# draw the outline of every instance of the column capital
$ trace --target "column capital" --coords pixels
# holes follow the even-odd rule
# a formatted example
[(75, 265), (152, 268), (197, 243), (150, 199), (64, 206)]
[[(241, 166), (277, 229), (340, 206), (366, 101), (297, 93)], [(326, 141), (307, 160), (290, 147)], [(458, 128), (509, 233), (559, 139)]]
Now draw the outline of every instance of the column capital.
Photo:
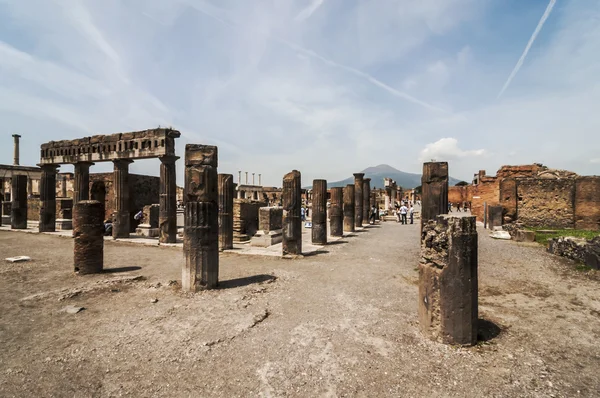
[(162, 163), (174, 163), (181, 158), (179, 156), (171, 155), (163, 155), (165, 156), (160, 156), (159, 159)]
[(359, 179), (364, 177), (365, 173), (355, 173), (352, 175), (356, 178), (360, 178)]
[(72, 164), (75, 165), (87, 165), (91, 166), (95, 165), (95, 163), (87, 161), (79, 161)]
[(123, 165), (127, 164), (128, 165), (134, 162), (130, 159), (115, 159), (111, 161), (116, 165)]
[(42, 171), (43, 171), (47, 173), (50, 172), (57, 172), (57, 170), (60, 166), (56, 164), (38, 164), (36, 165), (42, 169)]

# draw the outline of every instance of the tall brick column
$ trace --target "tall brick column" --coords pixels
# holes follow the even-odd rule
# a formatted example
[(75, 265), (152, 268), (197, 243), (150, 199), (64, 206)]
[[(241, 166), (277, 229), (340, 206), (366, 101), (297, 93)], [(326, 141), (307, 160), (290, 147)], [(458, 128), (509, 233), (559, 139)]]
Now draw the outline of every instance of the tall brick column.
[(11, 180), (12, 186), (12, 192), (11, 196), (12, 200), (11, 215), (11, 229), (27, 229), (27, 183), (28, 177), (25, 175), (13, 175)]
[(327, 244), (327, 180), (317, 179), (313, 180), (312, 223), (311, 233), (312, 235), (312, 244), (323, 245)]
[(363, 205), (364, 201), (363, 194), (363, 181), (364, 173), (354, 173), (355, 180), (354, 184), (355, 188), (355, 227), (362, 227), (363, 221)]
[(219, 235), (219, 246), (220, 250), (233, 249), (233, 208), (234, 190), (233, 175), (229, 174), (218, 174), (218, 187)]
[(423, 164), (422, 187), (421, 227), (429, 220), (433, 220), (439, 215), (448, 213), (448, 162), (429, 162)]
[(282, 219), (283, 235), (283, 240), (282, 247), (283, 255), (302, 255), (302, 231), (301, 208), (302, 204), (301, 197), (301, 172), (294, 170), (283, 177), (282, 197), (283, 203), (283, 215)]
[(176, 173), (176, 162), (179, 158), (175, 156), (163, 156), (159, 158), (161, 162), (160, 169), (159, 224), (160, 233), (159, 238), (159, 243), (176, 243), (177, 239), (177, 196)]
[(434, 340), (448, 344), (474, 345), (477, 341), (478, 299), (478, 244), (475, 217), (454, 217), (446, 215), (440, 215), (434, 220), (427, 221), (422, 228), (421, 260), (419, 266), (419, 319), (422, 332)]
[(40, 183), (40, 207), (39, 228), (39, 232), (54, 232), (56, 229), (56, 182), (57, 166), (49, 164), (41, 166), (42, 171)]
[(370, 186), (371, 178), (365, 178), (363, 181), (363, 216), (363, 221), (367, 223), (368, 223), (370, 211)]
[(104, 204), (97, 201), (81, 201), (74, 205), (73, 220), (74, 218), (74, 271), (81, 275), (88, 274), (98, 273), (102, 272), (103, 268), (104, 228)]
[(205, 289), (212, 289), (218, 287), (219, 264), (218, 239), (219, 235), (218, 214), (218, 176), (217, 172), (218, 160), (218, 151), (216, 146), (188, 144), (185, 150), (185, 178), (184, 195), (185, 207), (184, 248), (185, 262), (182, 272), (182, 290), (189, 292), (195, 292)]
[(74, 188), (73, 201), (74, 205), (78, 202), (82, 200), (89, 200), (89, 192), (90, 190), (89, 185), (90, 181), (89, 174), (90, 167), (94, 164), (87, 162), (80, 162), (74, 164)]
[(338, 237), (343, 236), (343, 222), (344, 218), (343, 211), (343, 188), (339, 187), (331, 188), (331, 205), (329, 210), (330, 218), (330, 235)]
[(133, 161), (126, 159), (113, 160), (114, 166), (113, 179), (115, 211), (113, 219), (113, 226), (112, 235), (114, 239), (121, 238), (128, 238), (130, 235), (130, 205), (129, 166)]
[(346, 232), (355, 232), (355, 185), (349, 184), (343, 189), (343, 212), (344, 216), (343, 221), (343, 230)]

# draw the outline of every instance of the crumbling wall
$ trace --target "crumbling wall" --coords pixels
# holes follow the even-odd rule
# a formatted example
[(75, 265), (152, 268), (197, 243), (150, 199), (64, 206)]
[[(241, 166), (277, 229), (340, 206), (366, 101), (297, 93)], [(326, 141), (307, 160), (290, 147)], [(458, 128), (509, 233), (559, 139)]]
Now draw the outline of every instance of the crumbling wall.
[(518, 220), (528, 227), (574, 228), (575, 215), (574, 208), (575, 186), (575, 180), (571, 178), (562, 179), (519, 178), (517, 184), (518, 216)]
[(600, 230), (600, 176), (587, 176), (585, 177), (578, 177), (575, 181), (575, 228), (589, 230)]
[(579, 262), (595, 269), (600, 269), (600, 236), (591, 240), (587, 240), (583, 238), (567, 237), (561, 237), (550, 239), (548, 245), (547, 251), (553, 254), (565, 257)]
[(500, 199), (500, 203), (503, 207), (504, 223), (510, 223), (516, 221), (518, 216), (517, 211), (517, 206), (518, 202), (517, 197), (517, 184), (516, 179), (512, 178), (504, 178), (500, 183), (499, 190)]
[(246, 199), (234, 199), (233, 214), (234, 219), (233, 223), (234, 237), (234, 241), (241, 242), (249, 240), (259, 229), (259, 209), (266, 206), (266, 202), (259, 202)]
[(471, 184), (466, 186), (453, 186), (449, 187), (448, 194), (448, 201), (454, 204), (459, 203), (461, 204), (465, 202), (472, 202), (472, 188)]
[(39, 221), (40, 211), (41, 202), (39, 198), (40, 197), (30, 197), (27, 201), (27, 217), (28, 221)]
[(484, 221), (484, 202), (489, 206), (499, 204), (499, 180), (495, 177), (487, 177), (487, 176), (480, 179), (479, 184), (473, 185), (472, 194), (471, 214), (477, 218), (477, 221)]

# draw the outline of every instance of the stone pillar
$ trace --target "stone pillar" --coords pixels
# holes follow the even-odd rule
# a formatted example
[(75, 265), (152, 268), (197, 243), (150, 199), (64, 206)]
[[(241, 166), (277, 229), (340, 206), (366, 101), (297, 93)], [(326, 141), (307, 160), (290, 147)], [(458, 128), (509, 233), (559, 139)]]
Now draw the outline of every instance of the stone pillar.
[(248, 185), (248, 172), (245, 172), (245, 184)]
[(429, 162), (423, 164), (422, 187), (422, 198), (421, 221), (421, 227), (428, 221), (436, 219), (438, 215), (448, 213), (448, 162)]
[(11, 215), (11, 229), (27, 229), (27, 183), (28, 177), (25, 175), (13, 175), (11, 180), (12, 184), (12, 191), (11, 196), (12, 200)]
[(317, 179), (313, 181), (313, 196), (314, 194), (312, 205), (312, 226), (311, 230), (312, 236), (312, 243), (318, 245), (323, 245), (327, 244), (327, 180)]
[(219, 235), (218, 212), (218, 177), (217, 173), (218, 159), (218, 151), (216, 146), (188, 144), (185, 150), (185, 185), (184, 189), (185, 207), (184, 248), (185, 262), (182, 273), (182, 290), (189, 292), (195, 292), (205, 289), (212, 289), (218, 287), (219, 263), (218, 241)]
[(282, 219), (283, 239), (282, 247), (283, 255), (302, 255), (302, 231), (301, 208), (302, 204), (301, 197), (301, 172), (294, 170), (284, 176), (282, 192), (283, 200), (283, 215)]
[(29, 177), (28, 176), (27, 183), (27, 193), (28, 197), (31, 197), (33, 194), (33, 180)]
[(175, 156), (163, 156), (159, 158), (161, 162), (160, 169), (160, 190), (159, 203), (160, 207), (159, 212), (159, 243), (177, 243), (177, 196), (176, 173), (176, 162), (179, 158)]
[[(115, 210), (113, 218), (113, 224), (112, 235), (114, 239), (121, 238), (129, 238), (130, 234), (130, 209), (129, 174), (129, 166), (133, 161), (126, 159), (113, 160), (114, 165), (113, 180)], [(74, 223), (78, 222), (75, 218)]]
[(57, 166), (50, 164), (41, 166), (42, 172), (40, 184), (40, 205), (39, 228), (39, 232), (52, 232), (56, 231), (56, 180)]
[(491, 206), (487, 206), (488, 215), (487, 219), (488, 221), (489, 229), (492, 230), (496, 227), (501, 227), (503, 223), (503, 205), (493, 205)]
[(329, 210), (330, 216), (330, 232), (331, 236), (339, 237), (343, 236), (343, 226), (344, 222), (343, 205), (343, 188), (339, 187), (331, 188), (331, 205)]
[(365, 178), (363, 181), (363, 213), (362, 211), (363, 216), (363, 220), (367, 223), (368, 223), (370, 211), (370, 196), (371, 198), (370, 190), (370, 186), (371, 178)]
[(239, 171), (238, 172), (238, 186), (242, 185), (241, 174), (243, 172)]
[(255, 183), (255, 173), (252, 173), (252, 184), (254, 187)]
[(439, 215), (436, 219), (427, 221), (422, 227), (421, 259), (419, 266), (419, 321), (422, 332), (434, 340), (448, 344), (474, 345), (477, 341), (478, 301), (478, 244), (476, 226), (476, 217), (454, 217), (447, 215)]
[(233, 249), (233, 201), (234, 197), (233, 180), (233, 175), (229, 174), (218, 174), (218, 204), (219, 244), (219, 249), (222, 250)]
[(243, 199), (242, 195), (242, 191), (238, 188), (237, 193), (237, 199)]
[(261, 178), (261, 174), (258, 174), (258, 181), (259, 181), (258, 185), (261, 186), (262, 186)]
[(14, 154), (13, 165), (18, 166), (20, 165), (20, 144), (19, 139), (20, 141), (21, 136), (17, 134), (12, 135), (12, 136), (14, 140)]
[(93, 163), (85, 162), (74, 163), (74, 186), (73, 203), (75, 204), (82, 200), (89, 200), (89, 190), (90, 192), (89, 183), (89, 170)]
[(66, 198), (68, 197), (67, 186), (67, 177), (66, 175), (62, 175), (61, 182), (61, 196), (62, 198)]
[(355, 232), (355, 185), (349, 184), (344, 188), (343, 195), (343, 212), (344, 216), (343, 223), (343, 230), (346, 232)]
[(364, 173), (354, 173), (355, 181), (354, 185), (355, 187), (355, 227), (362, 227), (363, 219), (363, 200), (364, 202), (363, 193), (363, 181)]
[(103, 268), (104, 228), (104, 205), (97, 201), (81, 201), (74, 205), (74, 212), (73, 217), (75, 226), (73, 231), (74, 241), (74, 271), (81, 275), (88, 274), (98, 273), (102, 272)]

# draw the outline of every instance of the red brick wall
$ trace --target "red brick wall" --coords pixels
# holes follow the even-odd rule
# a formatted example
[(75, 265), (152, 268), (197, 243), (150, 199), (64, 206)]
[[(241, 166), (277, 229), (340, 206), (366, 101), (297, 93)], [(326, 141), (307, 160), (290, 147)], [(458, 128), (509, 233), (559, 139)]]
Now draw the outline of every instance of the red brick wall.
[(518, 220), (531, 227), (568, 228), (574, 227), (575, 221), (574, 201), (575, 197), (575, 179), (552, 179), (530, 178), (521, 178), (517, 180), (518, 211)]
[(454, 204), (459, 203), (468, 202), (472, 201), (472, 185), (466, 186), (453, 186), (449, 187), (448, 196), (448, 201)]
[(477, 221), (483, 221), (484, 217), (484, 203), (487, 203), (488, 206), (497, 205), (499, 204), (499, 183), (497, 177), (482, 177), (478, 185), (473, 185), (472, 190), (472, 199), (471, 214), (477, 217)]
[(503, 214), (505, 218), (504, 222), (507, 223), (517, 220), (517, 181), (513, 178), (504, 178), (500, 183), (500, 194), (499, 192), (500, 203), (503, 207)]
[(575, 226), (577, 229), (596, 230), (600, 230), (600, 176), (588, 176), (584, 177), (577, 177), (575, 184)]

